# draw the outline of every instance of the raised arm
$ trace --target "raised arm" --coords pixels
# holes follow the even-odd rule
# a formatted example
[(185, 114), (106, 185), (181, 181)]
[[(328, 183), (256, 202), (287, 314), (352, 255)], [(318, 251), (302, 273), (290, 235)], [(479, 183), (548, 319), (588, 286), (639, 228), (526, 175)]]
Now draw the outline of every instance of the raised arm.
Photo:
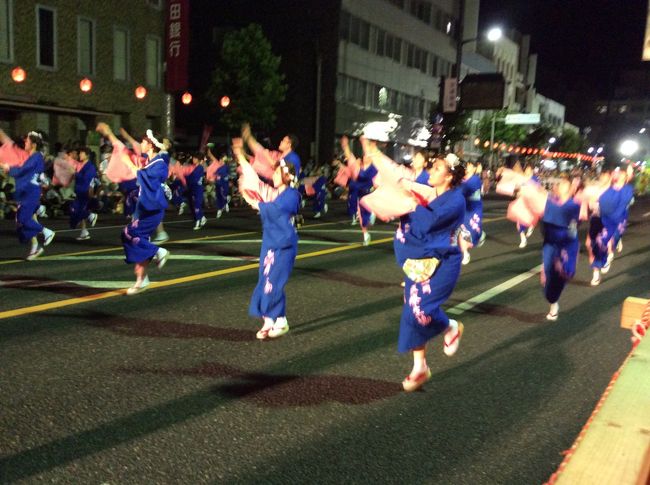
[(349, 145), (349, 141), (348, 137), (344, 135), (345, 136), (342, 136), (340, 141), (344, 154), (348, 164), (352, 163), (353, 164), (357, 162), (356, 158), (352, 152)]
[(130, 143), (133, 148), (134, 152), (139, 156), (142, 152), (140, 143), (133, 138), (124, 128), (120, 128), (120, 131), (119, 129), (121, 135), (126, 141)]
[(264, 149), (259, 142), (255, 139), (253, 135), (249, 124), (248, 123), (244, 123), (241, 130), (243, 142), (247, 144), (249, 148), (253, 153), (257, 153), (259, 151)]
[(0, 144), (11, 144), (14, 142), (13, 141), (1, 128), (0, 130)]
[(111, 129), (109, 125), (103, 122), (99, 122), (96, 128), (96, 131), (109, 140), (112, 145), (115, 146), (122, 144), (122, 143), (114, 134)]

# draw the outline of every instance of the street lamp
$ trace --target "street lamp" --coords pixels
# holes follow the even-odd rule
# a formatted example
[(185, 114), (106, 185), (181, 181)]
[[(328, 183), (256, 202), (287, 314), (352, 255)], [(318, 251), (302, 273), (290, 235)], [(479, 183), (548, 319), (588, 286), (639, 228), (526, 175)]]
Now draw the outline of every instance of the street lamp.
[(487, 36), (488, 41), (493, 42), (500, 40), (503, 34), (502, 33), (502, 29), (498, 27), (493, 27), (488, 31)]
[[(464, 33), (465, 0), (460, 0), (459, 5), (458, 32), (457, 33), (456, 57), (455, 74), (457, 87), (460, 80), (460, 76), (462, 57), (462, 49), (465, 44), (479, 40), (481, 37), (477, 37), (468, 39), (463, 39)], [(498, 41), (502, 35), (502, 30), (497, 27), (492, 27), (487, 33), (487, 40), (494, 42)]]
[(556, 137), (552, 137), (548, 140), (549, 144), (552, 144), (556, 142), (557, 141)]
[(622, 142), (618, 150), (626, 157), (630, 157), (639, 150), (639, 144), (635, 140), (627, 139)]

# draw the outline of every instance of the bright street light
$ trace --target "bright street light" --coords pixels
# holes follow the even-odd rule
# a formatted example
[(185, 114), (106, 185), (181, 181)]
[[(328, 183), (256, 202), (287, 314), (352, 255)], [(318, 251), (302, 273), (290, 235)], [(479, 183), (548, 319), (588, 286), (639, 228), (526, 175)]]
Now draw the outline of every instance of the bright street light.
[(619, 150), (624, 156), (629, 157), (638, 151), (640, 145), (634, 140), (629, 139), (622, 142), (620, 146)]
[(603, 147), (600, 147), (598, 148), (596, 153), (599, 154), (603, 151)]
[(487, 39), (491, 42), (495, 42), (499, 40), (502, 36), (503, 34), (501, 28), (497, 27), (494, 27), (489, 30), (487, 34)]
[(557, 141), (556, 137), (552, 137), (547, 141), (551, 144), (555, 143)]
[(646, 128), (644, 127), (640, 129), (639, 132), (641, 134), (645, 133), (646, 132)]
[(589, 149), (587, 150), (590, 155), (594, 150), (594, 147), (589, 147)]

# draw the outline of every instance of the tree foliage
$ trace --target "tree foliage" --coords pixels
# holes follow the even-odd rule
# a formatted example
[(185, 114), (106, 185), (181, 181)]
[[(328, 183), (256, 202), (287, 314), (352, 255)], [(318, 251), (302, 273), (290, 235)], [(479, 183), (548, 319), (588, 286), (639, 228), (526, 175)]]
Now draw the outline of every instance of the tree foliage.
[(561, 151), (571, 153), (579, 152), (583, 152), (585, 148), (586, 141), (582, 135), (577, 131), (570, 129), (565, 129), (562, 134), (559, 140), (558, 150)]
[(250, 121), (260, 128), (269, 128), (275, 123), (277, 106), (285, 99), (287, 86), (284, 82), (284, 75), (279, 71), (281, 58), (273, 54), (269, 40), (265, 36), (261, 27), (256, 24), (252, 24), (240, 30), (227, 33), (224, 38), (219, 60), (213, 73), (211, 85), (208, 92), (208, 99), (217, 106), (223, 96), (228, 96), (231, 101), (229, 106), (221, 110), (221, 122), (230, 129), (238, 129), (244, 121)]
[(456, 112), (444, 114), (442, 123), (445, 137), (445, 145), (449, 144), (452, 150), (455, 144), (465, 139), (470, 132), (470, 126), (469, 122), (471, 113), (468, 111), (463, 111), (457, 110)]
[[(549, 147), (549, 140), (553, 137), (558, 138), (557, 134), (556, 134), (552, 125), (546, 124), (539, 125), (527, 135), (524, 141), (525, 146), (533, 148), (545, 148)], [(558, 145), (556, 144), (549, 149), (552, 151), (558, 151)]]

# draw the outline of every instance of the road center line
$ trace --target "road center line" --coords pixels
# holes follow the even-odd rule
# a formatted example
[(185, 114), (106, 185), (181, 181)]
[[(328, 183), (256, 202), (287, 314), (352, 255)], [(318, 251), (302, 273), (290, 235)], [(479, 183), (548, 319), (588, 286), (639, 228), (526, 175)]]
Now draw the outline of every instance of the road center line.
[[(86, 296), (73, 298), (0, 312), (0, 320), (18, 316), (26, 315), (80, 304), (124, 295), (126, 291), (125, 289), (104, 292)], [(259, 263), (250, 264), (197, 274), (151, 283), (149, 289), (161, 288), (231, 274), (259, 268)], [(364, 247), (360, 243), (350, 244), (350, 245), (321, 250), (298, 255), (296, 259), (306, 259)], [(371, 246), (393, 241), (392, 237), (369, 242)]]

